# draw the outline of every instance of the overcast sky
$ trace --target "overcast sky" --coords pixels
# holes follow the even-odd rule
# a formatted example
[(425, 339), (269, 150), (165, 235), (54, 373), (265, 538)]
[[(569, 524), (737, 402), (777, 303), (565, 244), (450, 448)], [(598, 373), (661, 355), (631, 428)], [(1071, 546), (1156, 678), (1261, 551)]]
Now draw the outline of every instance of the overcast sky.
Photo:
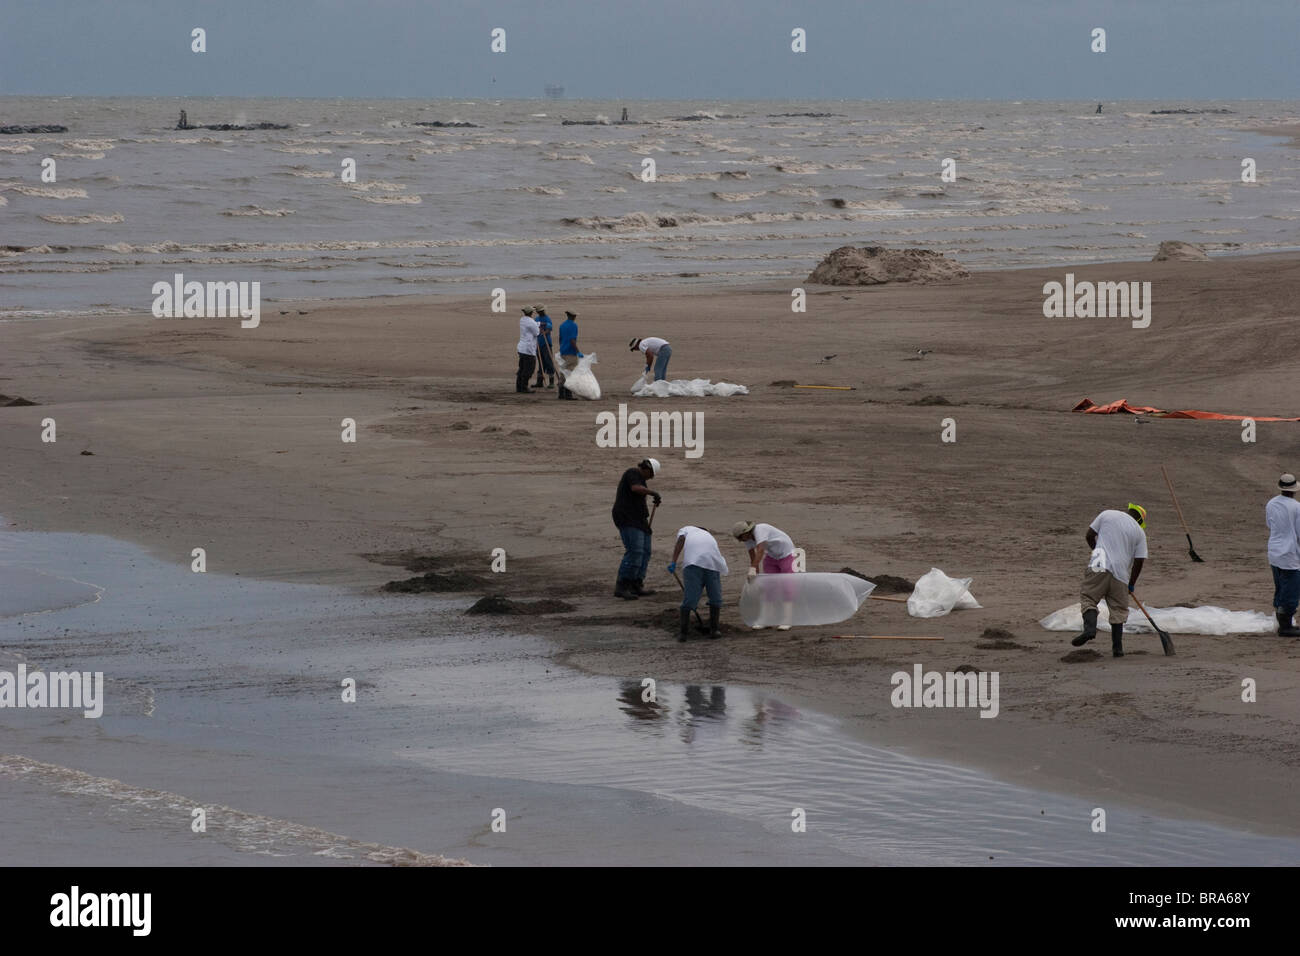
[[(1300, 0), (808, 0), (154, 0), (0, 0), (0, 93), (85, 95), (412, 97), (540, 97), (547, 83), (564, 85), (567, 97), (600, 99), (683, 98), (717, 101), (765, 98), (931, 99), (1300, 99)], [(490, 53), (490, 31), (497, 26), (506, 30), (506, 53)], [(192, 28), (207, 29), (207, 53), (190, 52)], [(1092, 28), (1107, 30), (1107, 53), (1090, 52)], [(807, 31), (807, 53), (791, 52), (791, 30)]]

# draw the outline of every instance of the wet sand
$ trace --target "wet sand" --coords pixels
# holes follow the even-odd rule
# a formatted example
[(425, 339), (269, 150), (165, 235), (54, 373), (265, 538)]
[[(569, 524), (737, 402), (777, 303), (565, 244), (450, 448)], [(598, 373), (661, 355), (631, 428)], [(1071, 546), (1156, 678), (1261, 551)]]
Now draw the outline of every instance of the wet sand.
[[(1269, 611), (1270, 595), (1262, 511), (1279, 472), (1300, 467), (1295, 423), (1259, 423), (1256, 443), (1242, 443), (1239, 424), (1071, 414), (1080, 398), (1255, 415), (1293, 415), (1297, 361), (1288, 349), (1300, 285), (1300, 255), (1192, 262), (1132, 263), (988, 273), (945, 284), (847, 289), (810, 287), (808, 314), (790, 313), (790, 285), (651, 296), (627, 290), (546, 297), (552, 313), (580, 311), (583, 347), (600, 355), (601, 402), (570, 402), (512, 392), (517, 305), (535, 296), (510, 289), (510, 312), (491, 314), (487, 297), (303, 303), (284, 316), (268, 305), (256, 331), (229, 320), (110, 318), (19, 321), (0, 324), (1, 390), (42, 404), (0, 410), (0, 509), (18, 528), (115, 534), (180, 565), (203, 546), (210, 569), (231, 574), (368, 588), (413, 574), (399, 563), (491, 576), (481, 593), (563, 598), (576, 613), (528, 619), (528, 630), (550, 636), (555, 659), (598, 674), (750, 685), (842, 718), (850, 732), (891, 748), (989, 769), (1011, 782), (1271, 833), (1300, 834), (1290, 803), (1300, 775), (1300, 644), (1273, 636), (1179, 637), (1177, 658), (1162, 658), (1155, 637), (1130, 635), (1124, 660), (1069, 654), (1068, 635), (1043, 631), (1035, 621), (1078, 598), (1086, 526), (1099, 510), (1134, 500), (1148, 507), (1151, 555), (1138, 592), (1159, 607), (1182, 602)], [(687, 523), (723, 529), (741, 517), (776, 523), (808, 551), (808, 568), (918, 577), (932, 566), (967, 577), (984, 608), (921, 622), (899, 605), (872, 601), (850, 623), (783, 633), (743, 630), (735, 610), (741, 575), (724, 580), (726, 639), (679, 646), (663, 625), (676, 603), (666, 565), (672, 529)], [(595, 413), (629, 409), (703, 411), (704, 456), (664, 449), (650, 598), (627, 603), (611, 598), (620, 547), (608, 514), (618, 476), (646, 450), (597, 448)], [(917, 663), (943, 672), (964, 664), (1001, 672), (1001, 714), (891, 708), (889, 674)], [(1152, 280), (1152, 326), (1133, 330), (1125, 319), (1044, 319), (1042, 285), (1067, 273), (1093, 281)], [(707, 377), (750, 385), (751, 395), (727, 399), (633, 400), (626, 391), (641, 370), (625, 346), (630, 336), (661, 335), (674, 343), (670, 377)], [(1167, 463), (1204, 564), (1192, 564), (1158, 466)], [(834, 639), (840, 633), (944, 636), (942, 644)], [(854, 391), (797, 390), (771, 382), (853, 385)], [(57, 418), (58, 443), (40, 442), (40, 420)], [(339, 441), (341, 419), (357, 420), (357, 444)], [(508, 572), (490, 575), (491, 551), (506, 549)], [(988, 626), (1011, 632), (1010, 646), (980, 639)], [(940, 442), (942, 419), (956, 419), (957, 442)], [(1245, 677), (1258, 682), (1258, 702), (1240, 700)], [(743, 568), (741, 549), (722, 539), (732, 569)]]

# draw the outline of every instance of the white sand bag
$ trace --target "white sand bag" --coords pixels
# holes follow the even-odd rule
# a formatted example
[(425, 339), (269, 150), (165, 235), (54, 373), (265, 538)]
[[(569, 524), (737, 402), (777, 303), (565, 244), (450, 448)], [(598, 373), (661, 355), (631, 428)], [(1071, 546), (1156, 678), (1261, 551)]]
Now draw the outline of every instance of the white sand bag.
[(564, 379), (564, 386), (572, 393), (582, 398), (590, 400), (598, 400), (601, 396), (600, 386), (589, 366), (597, 363), (596, 352), (586, 354), (578, 360), (573, 370), (567, 370), (562, 364), (559, 369)]
[[(1256, 611), (1236, 611), (1214, 606), (1160, 608), (1146, 605), (1147, 610), (1162, 629), (1171, 633), (1212, 635), (1273, 633), (1277, 626), (1275, 617)], [(1081, 632), (1083, 627), (1081, 605), (1076, 603), (1049, 614), (1038, 623), (1047, 630)], [(1125, 633), (1153, 633), (1151, 626), (1139, 609), (1133, 606), (1125, 627)], [(1108, 611), (1105, 600), (1099, 602), (1098, 633), (1108, 627)]]
[(911, 616), (925, 618), (944, 616), (954, 609), (982, 607), (968, 591), (973, 578), (950, 578), (938, 568), (933, 568), (916, 582), (915, 588), (908, 600), (908, 611)]
[(786, 625), (809, 626), (838, 623), (852, 617), (875, 588), (875, 584), (852, 575), (837, 573), (812, 572), (795, 574), (759, 574), (746, 584), (740, 599), (740, 613), (746, 625), (764, 627)]
[(634, 382), (631, 391), (635, 397), (728, 397), (739, 394), (748, 394), (748, 388), (742, 385), (722, 382), (714, 383), (708, 379), (647, 381), (643, 378)]

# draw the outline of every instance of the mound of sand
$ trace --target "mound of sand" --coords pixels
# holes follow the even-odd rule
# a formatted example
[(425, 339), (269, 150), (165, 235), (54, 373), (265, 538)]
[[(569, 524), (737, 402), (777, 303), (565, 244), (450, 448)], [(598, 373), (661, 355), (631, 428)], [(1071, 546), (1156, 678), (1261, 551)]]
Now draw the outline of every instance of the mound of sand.
[(849, 567), (841, 567), (840, 573), (846, 574), (876, 583), (876, 592), (883, 594), (909, 594), (913, 591), (915, 586), (914, 582), (904, 578), (887, 574), (873, 575), (867, 575)]
[(1176, 240), (1162, 241), (1152, 261), (1207, 261), (1209, 257), (1204, 248), (1198, 245)]
[(574, 606), (562, 601), (546, 599), (524, 602), (517, 602), (501, 596), (488, 596), (480, 599), (463, 613), (474, 615), (486, 614), (493, 615), (526, 615), (556, 613), (562, 613), (574, 610)]
[(968, 277), (969, 273), (956, 262), (937, 252), (918, 248), (894, 250), (878, 246), (861, 247), (843, 246), (833, 251), (815, 268), (806, 281), (830, 285), (872, 285), (890, 282), (926, 282)]

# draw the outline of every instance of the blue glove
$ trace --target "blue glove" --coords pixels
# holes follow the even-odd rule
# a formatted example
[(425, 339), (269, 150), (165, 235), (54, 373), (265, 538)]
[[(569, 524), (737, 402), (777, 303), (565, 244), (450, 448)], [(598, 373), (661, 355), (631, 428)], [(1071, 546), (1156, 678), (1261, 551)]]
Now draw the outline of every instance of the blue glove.
[(677, 567), (676, 562), (671, 562), (667, 567), (668, 573), (672, 574), (676, 572)]
[(1131, 595), (1132, 594), (1134, 590), (1134, 585), (1129, 583), (1128, 587), (1128, 591)]

